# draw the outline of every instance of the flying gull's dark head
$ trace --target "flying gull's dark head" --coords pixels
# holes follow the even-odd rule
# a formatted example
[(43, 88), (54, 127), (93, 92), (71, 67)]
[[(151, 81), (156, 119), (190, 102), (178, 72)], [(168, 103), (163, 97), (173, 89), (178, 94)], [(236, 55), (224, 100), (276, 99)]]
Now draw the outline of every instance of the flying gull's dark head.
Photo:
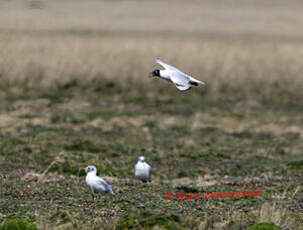
[(160, 77), (160, 71), (161, 70), (157, 69), (155, 70), (148, 75), (151, 77)]

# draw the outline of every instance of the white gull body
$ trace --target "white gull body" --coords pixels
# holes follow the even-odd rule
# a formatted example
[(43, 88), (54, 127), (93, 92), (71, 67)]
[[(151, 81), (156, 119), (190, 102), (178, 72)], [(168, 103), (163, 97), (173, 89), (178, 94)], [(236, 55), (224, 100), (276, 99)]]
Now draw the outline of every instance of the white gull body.
[(97, 176), (97, 170), (95, 166), (89, 166), (85, 168), (86, 174), (87, 172), (86, 178), (86, 182), (87, 186), (95, 192), (98, 193), (108, 193), (115, 194), (114, 190), (112, 188), (106, 181), (101, 178)]
[(151, 181), (151, 166), (147, 163), (145, 162), (145, 158), (142, 156), (141, 155), (138, 159), (138, 161), (135, 166), (135, 176), (143, 182), (146, 183)]
[(191, 89), (192, 86), (197, 86), (201, 84), (205, 85), (205, 83), (190, 76), (184, 73), (178, 69), (164, 62), (159, 59), (155, 61), (166, 69), (162, 70), (156, 70), (152, 72), (152, 76), (159, 77), (163, 79), (167, 80), (175, 84), (176, 87), (181, 91), (185, 91)]

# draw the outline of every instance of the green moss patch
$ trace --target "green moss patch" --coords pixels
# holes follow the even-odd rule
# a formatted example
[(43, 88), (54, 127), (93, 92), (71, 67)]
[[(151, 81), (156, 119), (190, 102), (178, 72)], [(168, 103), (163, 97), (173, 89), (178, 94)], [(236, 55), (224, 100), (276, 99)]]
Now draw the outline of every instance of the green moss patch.
[(248, 228), (247, 230), (282, 230), (282, 229), (273, 223), (259, 223), (253, 226)]
[(121, 219), (116, 225), (116, 229), (149, 229), (155, 226), (159, 226), (165, 229), (172, 229), (170, 230), (178, 229), (182, 229), (182, 228), (179, 223), (181, 218), (177, 215), (171, 214), (148, 214), (134, 213), (130, 213), (129, 215)]
[(11, 220), (7, 220), (1, 225), (0, 226), (0, 230), (38, 230), (35, 224), (33, 224), (24, 219), (9, 219)]
[(303, 160), (297, 160), (299, 161), (294, 161), (290, 162), (287, 164), (289, 168), (289, 169), (297, 171), (295, 170), (302, 170), (303, 168)]

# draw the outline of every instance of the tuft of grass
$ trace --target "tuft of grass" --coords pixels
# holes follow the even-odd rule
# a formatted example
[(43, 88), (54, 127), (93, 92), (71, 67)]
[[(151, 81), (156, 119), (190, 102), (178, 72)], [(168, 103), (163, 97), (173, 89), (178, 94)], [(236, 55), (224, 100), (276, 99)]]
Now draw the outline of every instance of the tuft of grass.
[(218, 129), (217, 127), (211, 126), (206, 126), (208, 127), (204, 127), (200, 129), (200, 132), (204, 134), (207, 134), (216, 132)]
[(64, 146), (65, 150), (70, 151), (79, 151), (77, 152), (85, 151), (93, 153), (97, 153), (101, 151), (101, 149), (96, 145), (92, 142), (88, 140), (82, 140), (78, 139), (80, 140), (76, 140), (71, 144)]
[(51, 172), (57, 172), (61, 174), (72, 175), (81, 176), (85, 176), (85, 171), (78, 166), (80, 165), (74, 165), (70, 162), (63, 161), (65, 162), (61, 163), (57, 163), (51, 166), (48, 171)]
[(148, 103), (148, 99), (144, 97), (136, 97), (134, 98), (133, 98), (129, 101), (136, 104), (147, 104)]
[(178, 178), (187, 177), (188, 175), (189, 174), (185, 171), (179, 171), (177, 175)]
[(80, 124), (85, 122), (86, 121), (82, 118), (80, 118), (71, 114), (67, 113), (57, 113), (53, 115), (52, 115), (50, 119), (51, 122), (54, 123), (65, 123)]
[(63, 103), (64, 101), (65, 100), (71, 97), (71, 95), (64, 92), (60, 90), (59, 90), (57, 91), (56, 91), (52, 93), (46, 93), (41, 95), (41, 98), (44, 98), (50, 100), (50, 102), (54, 104)]

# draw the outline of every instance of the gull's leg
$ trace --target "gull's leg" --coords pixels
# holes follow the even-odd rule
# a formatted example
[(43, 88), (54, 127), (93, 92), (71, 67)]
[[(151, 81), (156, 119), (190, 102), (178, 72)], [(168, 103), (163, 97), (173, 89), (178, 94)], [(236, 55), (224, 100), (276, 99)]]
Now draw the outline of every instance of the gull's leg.
[(93, 202), (95, 200), (94, 191), (92, 187), (90, 187), (91, 194)]

